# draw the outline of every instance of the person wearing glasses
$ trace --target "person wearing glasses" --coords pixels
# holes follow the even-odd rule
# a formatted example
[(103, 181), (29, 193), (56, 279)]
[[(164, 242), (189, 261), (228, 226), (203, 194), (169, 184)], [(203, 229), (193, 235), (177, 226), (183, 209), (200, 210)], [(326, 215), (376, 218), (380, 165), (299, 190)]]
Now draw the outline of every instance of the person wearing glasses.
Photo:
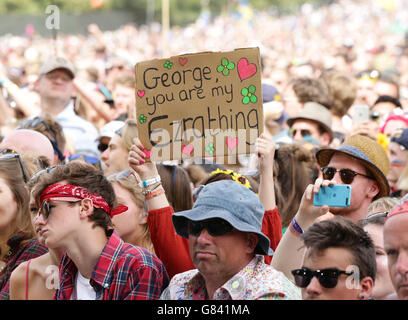
[(108, 148), (103, 151), (101, 155), (102, 168), (105, 175), (106, 176), (126, 170), (130, 169), (128, 162), (128, 153), (131, 147), (133, 138), (137, 137), (138, 133), (137, 128), (137, 122), (132, 119), (128, 119), (123, 126), (116, 130), (109, 142)]
[(10, 277), (13, 271), (22, 263), (31, 259), (42, 255), (47, 252), (47, 248), (41, 245), (36, 238), (30, 218), (29, 207), (29, 195), (24, 183), (28, 181), (29, 173), (25, 168), (21, 155), (14, 153), (10, 153), (0, 156), (0, 257), (0, 300), (8, 300), (9, 296)]
[(224, 180), (211, 183), (204, 187), (191, 210), (174, 213), (172, 217), (175, 230), (178, 235), (188, 239), (190, 255), (196, 268), (176, 275), (171, 280), (169, 285), (162, 294), (161, 299), (194, 300), (226, 300), (269, 299), (273, 300), (300, 299), (300, 293), (293, 283), (282, 274), (264, 262), (264, 256), (272, 254), (269, 238), (261, 232), (264, 209), (258, 197), (251, 191), (241, 184), (230, 180)]
[(82, 151), (86, 151), (88, 156), (98, 157), (100, 154), (97, 148), (96, 140), (98, 136), (98, 131), (92, 123), (81, 117), (76, 114), (72, 97), (74, 96), (74, 85), (75, 69), (72, 63), (63, 57), (49, 56), (41, 65), (39, 69), (39, 76), (33, 86), (40, 97), (41, 115), (49, 114), (53, 116), (58, 123), (62, 126), (66, 139), (73, 144), (76, 152)]
[(307, 102), (299, 113), (294, 117), (288, 119), (287, 122), (290, 128), (289, 131), (293, 141), (299, 143), (306, 138), (312, 138), (316, 146), (328, 147), (333, 138), (333, 133), (331, 128), (332, 122), (332, 116), (330, 110), (319, 103), (313, 102)]
[(408, 232), (407, 234), (408, 226), (408, 197), (404, 196), (399, 203), (395, 206), (393, 208), (387, 216), (385, 220), (384, 229), (384, 249), (388, 259), (388, 267), (391, 279), (392, 282), (399, 300), (408, 300)]
[(335, 218), (315, 223), (301, 236), (306, 250), (301, 267), (291, 271), (296, 285), (301, 288), (303, 300), (365, 300), (371, 297), (376, 274), (376, 257), (373, 241), (365, 231), (351, 221), (342, 217)]
[(75, 161), (64, 165), (56, 166), (51, 172), (41, 174), (37, 183), (31, 192), (40, 209), (35, 218), (35, 226), (39, 235), (43, 237), (45, 245), (50, 249), (59, 248), (66, 252), (60, 263), (60, 272), (59, 287), (54, 298), (60, 300), (115, 300), (158, 299), (163, 290), (168, 284), (168, 276), (163, 264), (156, 256), (147, 250), (124, 242), (113, 228), (111, 218), (129, 209), (122, 205), (118, 206), (116, 196), (111, 184), (103, 175), (90, 164)]
[[(374, 200), (384, 197), (389, 196), (390, 188), (386, 177), (389, 171), (390, 163), (384, 148), (377, 142), (367, 137), (359, 135), (349, 137), (338, 149), (325, 148), (318, 151), (316, 155), (317, 161), (321, 168), (322, 176), (317, 179), (314, 184), (309, 184), (304, 192), (297, 212), (289, 227), (290, 232), (285, 232), (276, 250), (271, 264), (278, 270), (283, 272), (291, 278), (290, 270), (300, 267), (304, 250), (300, 236), (304, 232), (314, 223), (318, 220), (331, 218), (335, 216), (342, 216), (355, 223), (366, 217), (368, 207)], [(314, 195), (318, 193), (321, 187), (327, 187), (334, 184), (351, 185), (351, 191), (350, 206), (344, 207), (313, 206)]]

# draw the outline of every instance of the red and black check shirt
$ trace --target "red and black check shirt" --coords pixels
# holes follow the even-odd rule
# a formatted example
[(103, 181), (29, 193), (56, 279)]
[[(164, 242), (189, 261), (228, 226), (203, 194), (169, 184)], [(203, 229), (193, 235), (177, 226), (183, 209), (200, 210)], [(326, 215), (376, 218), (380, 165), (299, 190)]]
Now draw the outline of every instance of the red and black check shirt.
[[(96, 293), (96, 300), (144, 300), (151, 299), (158, 300), (163, 290), (168, 286), (169, 280), (167, 272), (162, 262), (154, 254), (147, 250), (124, 242), (119, 236), (116, 231), (113, 231), (98, 260), (90, 279), (90, 284), (94, 289)], [(75, 286), (75, 280), (78, 269), (72, 260), (65, 254), (61, 260), (60, 269), (60, 289), (56, 291), (55, 299), (60, 300), (70, 300), (72, 294)]]
[(22, 241), (27, 240), (28, 235), (22, 232), (19, 232), (14, 235), (8, 240), (7, 244), (10, 248), (10, 249), (5, 259), (6, 265), (3, 270), (0, 274), (0, 300), (9, 300), (9, 292), (10, 278), (11, 274), (21, 263), (35, 258), (44, 254), (48, 252), (48, 249), (40, 244), (37, 239), (33, 239), (23, 244), (21, 244)]

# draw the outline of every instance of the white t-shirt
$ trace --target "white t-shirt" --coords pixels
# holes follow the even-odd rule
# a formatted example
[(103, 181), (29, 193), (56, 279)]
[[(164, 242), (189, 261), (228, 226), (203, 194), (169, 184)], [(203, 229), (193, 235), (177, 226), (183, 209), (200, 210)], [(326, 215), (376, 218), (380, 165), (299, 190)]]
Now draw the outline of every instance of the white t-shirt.
[(75, 281), (75, 286), (73, 292), (71, 296), (71, 300), (96, 300), (96, 293), (94, 289), (90, 284), (88, 279), (82, 276), (82, 275), (78, 270)]

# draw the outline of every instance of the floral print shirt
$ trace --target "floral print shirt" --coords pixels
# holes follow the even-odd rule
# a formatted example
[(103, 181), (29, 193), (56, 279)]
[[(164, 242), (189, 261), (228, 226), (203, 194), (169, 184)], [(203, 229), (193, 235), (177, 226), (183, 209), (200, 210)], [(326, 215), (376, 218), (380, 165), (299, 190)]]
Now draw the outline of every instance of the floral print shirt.
[[(264, 257), (261, 255), (256, 255), (247, 266), (234, 276), (221, 287), (217, 289), (211, 299), (218, 300), (249, 300), (253, 299), (268, 300), (301, 300), (301, 291), (283, 273), (276, 270), (269, 265), (264, 263)], [(197, 269), (178, 274), (173, 277), (169, 285), (162, 294), (160, 299), (165, 300), (204, 300), (208, 299), (204, 279)]]

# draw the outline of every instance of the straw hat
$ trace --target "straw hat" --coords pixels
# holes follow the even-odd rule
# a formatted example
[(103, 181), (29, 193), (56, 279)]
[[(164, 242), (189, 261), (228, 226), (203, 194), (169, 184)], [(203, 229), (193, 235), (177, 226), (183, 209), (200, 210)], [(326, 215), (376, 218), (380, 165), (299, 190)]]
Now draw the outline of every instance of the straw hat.
[(297, 116), (289, 119), (288, 118), (287, 122), (290, 127), (292, 126), (294, 122), (300, 119), (310, 120), (316, 122), (320, 125), (329, 133), (330, 137), (330, 142), (333, 138), (333, 132), (331, 128), (332, 124), (332, 117), (331, 113), (327, 108), (320, 104), (316, 102), (307, 102)]
[(335, 152), (350, 156), (360, 161), (360, 163), (364, 165), (378, 183), (380, 190), (374, 199), (375, 200), (384, 196), (388, 196), (390, 192), (390, 188), (386, 177), (390, 169), (390, 161), (384, 149), (380, 144), (368, 137), (360, 135), (353, 135), (344, 141), (344, 143), (337, 149), (325, 148), (319, 150), (316, 154), (317, 161), (321, 167), (327, 166)]

